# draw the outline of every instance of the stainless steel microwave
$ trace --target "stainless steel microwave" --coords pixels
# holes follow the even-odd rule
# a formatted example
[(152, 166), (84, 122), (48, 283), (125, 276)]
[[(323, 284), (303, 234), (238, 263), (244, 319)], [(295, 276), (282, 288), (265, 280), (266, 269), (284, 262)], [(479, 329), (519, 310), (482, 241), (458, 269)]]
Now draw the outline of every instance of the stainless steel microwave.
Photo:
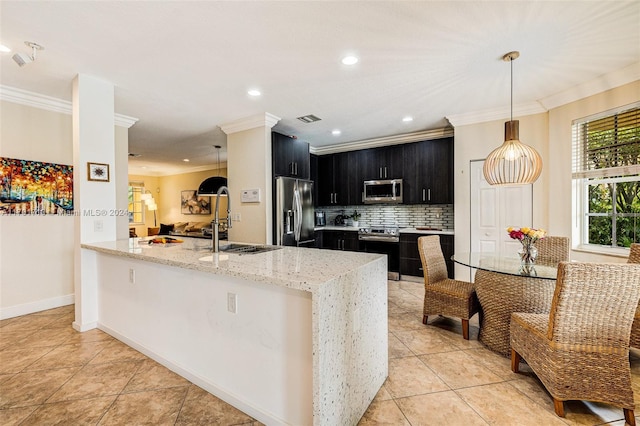
[(389, 180), (372, 180), (364, 181), (363, 201), (365, 204), (388, 203), (403, 203), (403, 183), (402, 179), (391, 179)]

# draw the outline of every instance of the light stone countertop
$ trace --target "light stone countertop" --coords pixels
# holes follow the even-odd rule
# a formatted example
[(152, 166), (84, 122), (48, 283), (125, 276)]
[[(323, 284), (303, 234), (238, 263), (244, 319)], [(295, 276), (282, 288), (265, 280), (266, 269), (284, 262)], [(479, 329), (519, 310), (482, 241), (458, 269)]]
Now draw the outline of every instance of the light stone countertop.
[(342, 225), (343, 226), (337, 225), (328, 225), (326, 226), (322, 226), (316, 227), (315, 226), (314, 231), (321, 231), (325, 230), (336, 231), (352, 231), (356, 232), (362, 227), (360, 226), (358, 227)]
[(447, 229), (439, 230), (419, 230), (415, 228), (403, 228), (398, 231), (402, 234), (403, 233), (424, 234), (431, 234), (450, 235), (454, 235), (454, 231), (452, 230), (445, 230)]
[[(262, 282), (315, 293), (321, 288), (322, 284), (339, 277), (364, 265), (380, 260), (384, 255), (370, 253), (324, 250), (312, 248), (283, 247), (279, 249), (257, 254), (211, 253), (209, 241), (200, 239), (185, 238), (183, 243), (159, 244), (149, 245), (145, 239), (131, 238), (122, 240), (81, 244), (82, 248), (102, 253), (206, 272), (219, 275), (236, 277), (257, 282)], [(207, 256), (213, 256), (213, 260), (205, 261), (199, 260)], [(222, 240), (220, 245), (228, 243)], [(207, 241), (210, 248), (205, 248)]]

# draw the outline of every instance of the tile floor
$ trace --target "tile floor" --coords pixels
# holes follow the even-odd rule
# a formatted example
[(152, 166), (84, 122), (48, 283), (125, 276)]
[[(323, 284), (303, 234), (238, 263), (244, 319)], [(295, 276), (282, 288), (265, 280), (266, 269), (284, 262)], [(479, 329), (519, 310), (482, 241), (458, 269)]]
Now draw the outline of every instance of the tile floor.
[[(260, 425), (260, 423), (141, 354), (98, 330), (78, 333), (72, 329), (73, 307), (67, 306), (20, 317), (0, 321), (0, 425), (97, 425)], [(463, 341), (459, 321), (435, 317), (428, 327), (421, 324), (423, 291), (422, 283), (389, 280), (389, 377), (361, 420), (359, 425), (607, 425), (624, 426), (622, 410), (603, 404), (572, 402), (566, 404), (566, 419), (555, 416), (551, 399), (537, 379), (523, 366), (524, 374), (512, 374), (508, 360), (486, 349), (477, 340), (477, 319), (472, 320), (471, 340)], [(640, 351), (632, 350), (631, 358), (634, 390), (640, 401)]]

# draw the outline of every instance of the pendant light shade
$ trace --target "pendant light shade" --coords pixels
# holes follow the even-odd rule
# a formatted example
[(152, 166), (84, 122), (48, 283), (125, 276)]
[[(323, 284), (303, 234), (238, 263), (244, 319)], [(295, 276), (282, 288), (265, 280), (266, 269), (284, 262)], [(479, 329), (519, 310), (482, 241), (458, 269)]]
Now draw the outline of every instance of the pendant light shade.
[(519, 57), (519, 52), (510, 52), (504, 56), (503, 60), (511, 62), (511, 120), (505, 123), (505, 140), (503, 144), (488, 155), (483, 166), (483, 173), (487, 182), (492, 185), (509, 185), (530, 184), (536, 181), (541, 173), (543, 164), (542, 159), (535, 149), (519, 141), (519, 120), (513, 120), (513, 70), (512, 61)]
[[(215, 176), (214, 177), (210, 177), (204, 180), (200, 185), (197, 192), (199, 196), (216, 196), (219, 188), (223, 186), (227, 187), (227, 177)], [(215, 147), (217, 150), (217, 166), (218, 174), (220, 169), (219, 164), (219, 151), (222, 146), (216, 145)]]

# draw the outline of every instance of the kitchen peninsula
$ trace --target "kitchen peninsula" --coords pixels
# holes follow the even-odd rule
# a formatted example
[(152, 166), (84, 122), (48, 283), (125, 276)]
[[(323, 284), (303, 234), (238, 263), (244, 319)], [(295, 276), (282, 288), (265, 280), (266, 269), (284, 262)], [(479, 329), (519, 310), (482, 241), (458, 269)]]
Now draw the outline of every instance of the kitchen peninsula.
[(255, 418), (268, 425), (356, 425), (388, 375), (387, 322), (387, 265), (385, 256), (367, 253), (351, 253), (289, 247), (258, 254), (211, 253), (203, 249), (202, 240), (185, 238), (182, 244), (151, 245), (134, 238), (110, 242), (82, 244), (83, 252), (95, 265), (98, 319), (97, 326)]

